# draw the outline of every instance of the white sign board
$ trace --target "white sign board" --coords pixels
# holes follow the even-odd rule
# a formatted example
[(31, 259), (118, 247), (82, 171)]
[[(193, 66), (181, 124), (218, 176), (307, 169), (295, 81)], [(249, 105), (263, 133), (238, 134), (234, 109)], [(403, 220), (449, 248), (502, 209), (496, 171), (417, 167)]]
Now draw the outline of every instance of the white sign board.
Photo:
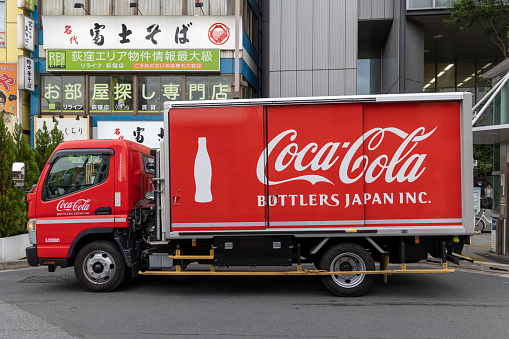
[[(63, 132), (64, 137), (64, 141), (83, 140), (89, 139), (89, 117), (85, 118), (81, 117), (80, 120), (75, 120), (76, 116), (64, 116), (64, 118), (55, 118), (56, 121), (58, 121), (58, 129)], [(50, 132), (54, 128), (55, 124), (53, 117), (48, 117), (38, 118), (37, 115), (34, 119), (34, 133), (37, 133), (38, 129), (42, 129), (44, 122), (46, 122), (46, 126)], [(37, 140), (34, 141), (37, 143)]]
[[(43, 29), (44, 49), (93, 49), (116, 50), (155, 49), (235, 49), (235, 16), (229, 16), (125, 16), (43, 16), (44, 31)], [(239, 27), (243, 26), (241, 21)]]
[(17, 48), (27, 50), (33, 52), (34, 50), (35, 24), (35, 20), (22, 14), (19, 14), (17, 18)]
[(26, 90), (34, 92), (35, 90), (35, 85), (36, 75), (35, 68), (34, 59), (24, 56), (18, 56), (18, 89), (22, 90)]
[(164, 124), (163, 121), (127, 121), (123, 122), (119, 121), (97, 121), (97, 139), (123, 139), (137, 142), (150, 148), (159, 148), (160, 136), (162, 132)]

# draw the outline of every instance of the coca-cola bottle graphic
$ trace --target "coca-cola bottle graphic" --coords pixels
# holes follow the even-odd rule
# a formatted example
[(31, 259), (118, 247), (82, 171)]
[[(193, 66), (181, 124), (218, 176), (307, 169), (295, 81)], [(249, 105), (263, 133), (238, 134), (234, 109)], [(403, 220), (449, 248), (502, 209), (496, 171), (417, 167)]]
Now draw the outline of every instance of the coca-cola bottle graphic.
[(195, 161), (194, 169), (195, 187), (196, 185), (195, 201), (201, 203), (212, 202), (211, 185), (212, 173), (211, 162), (210, 158), (208, 154), (206, 143), (206, 137), (198, 137), (198, 149)]

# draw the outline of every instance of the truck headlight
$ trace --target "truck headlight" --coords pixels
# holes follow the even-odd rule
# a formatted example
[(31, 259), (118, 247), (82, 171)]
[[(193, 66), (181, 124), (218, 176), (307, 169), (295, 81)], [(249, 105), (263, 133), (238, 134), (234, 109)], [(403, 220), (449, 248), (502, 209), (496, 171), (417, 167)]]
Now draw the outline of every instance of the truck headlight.
[(36, 219), (29, 219), (27, 223), (27, 230), (30, 231), (36, 231)]

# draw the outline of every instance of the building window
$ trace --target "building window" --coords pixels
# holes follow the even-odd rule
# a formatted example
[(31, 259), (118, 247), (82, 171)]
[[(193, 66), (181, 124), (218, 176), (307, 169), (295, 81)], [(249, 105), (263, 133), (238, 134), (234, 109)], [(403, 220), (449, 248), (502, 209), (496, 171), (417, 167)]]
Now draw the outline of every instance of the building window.
[[(163, 102), (168, 101), (197, 100), (224, 100), (232, 98), (232, 75), (167, 75), (163, 76), (151, 75), (92, 75), (88, 76), (72, 75), (59, 76), (51, 75), (41, 75), (40, 98), (41, 113), (49, 115), (59, 115), (67, 113), (96, 114), (160, 114), (164, 111)], [(85, 89), (88, 85), (88, 94)]]
[(380, 44), (374, 43), (359, 43), (358, 48), (357, 73), (357, 94), (361, 95), (374, 94), (381, 94), (381, 48)]
[(468, 91), (473, 93), (475, 103), (479, 100), (488, 92), (491, 87), (490, 81), (482, 78), (481, 75), (488, 71), (492, 67), (496, 64), (495, 60), (477, 61), (439, 62), (430, 62), (424, 64), (424, 79), (423, 92), (441, 92)]

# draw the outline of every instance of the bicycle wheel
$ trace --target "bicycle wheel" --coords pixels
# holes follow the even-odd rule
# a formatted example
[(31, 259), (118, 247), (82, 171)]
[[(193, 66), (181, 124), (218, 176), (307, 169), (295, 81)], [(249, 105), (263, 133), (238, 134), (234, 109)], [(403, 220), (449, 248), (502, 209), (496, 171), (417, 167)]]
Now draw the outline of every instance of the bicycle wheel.
[(478, 217), (475, 217), (475, 225), (474, 230), (477, 231), (483, 232), (485, 228), (485, 221)]

